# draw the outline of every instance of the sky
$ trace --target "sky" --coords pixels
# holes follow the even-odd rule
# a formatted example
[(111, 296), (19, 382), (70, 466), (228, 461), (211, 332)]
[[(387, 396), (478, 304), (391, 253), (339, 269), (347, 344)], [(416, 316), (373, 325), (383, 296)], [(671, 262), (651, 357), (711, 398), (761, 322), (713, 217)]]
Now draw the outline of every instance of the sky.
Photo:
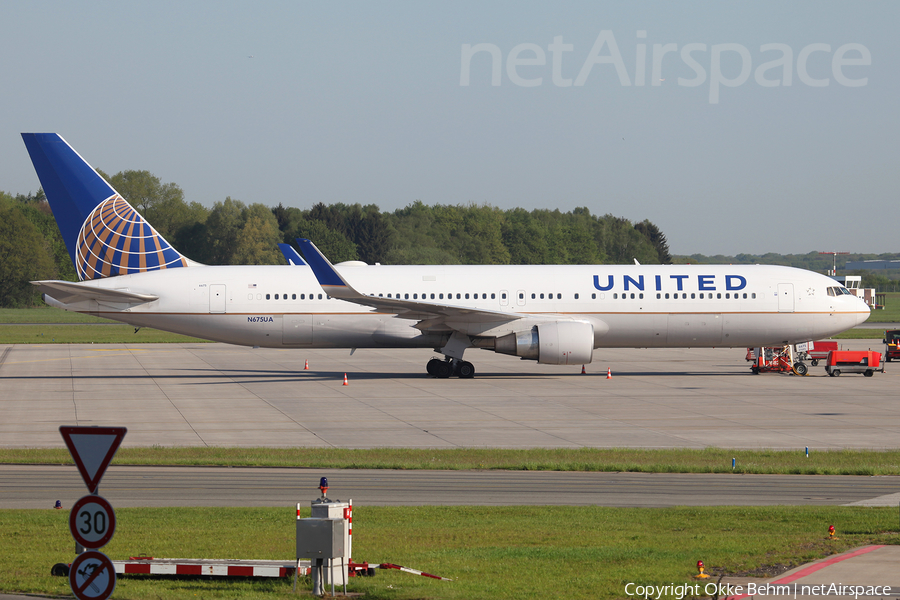
[(900, 50), (895, 31), (900, 18), (898, 2), (509, 2), (252, 2), (9, 1), (0, 6), (0, 188), (11, 194), (35, 192), (40, 186), (19, 133), (58, 132), (91, 164), (109, 174), (131, 169), (147, 171), (184, 189), (186, 200), (210, 206), (225, 199), (307, 208), (319, 202), (375, 204), (389, 212), (414, 202), (569, 210), (579, 207), (636, 221), (648, 219), (664, 231), (673, 254), (804, 253), (814, 251), (899, 252)]

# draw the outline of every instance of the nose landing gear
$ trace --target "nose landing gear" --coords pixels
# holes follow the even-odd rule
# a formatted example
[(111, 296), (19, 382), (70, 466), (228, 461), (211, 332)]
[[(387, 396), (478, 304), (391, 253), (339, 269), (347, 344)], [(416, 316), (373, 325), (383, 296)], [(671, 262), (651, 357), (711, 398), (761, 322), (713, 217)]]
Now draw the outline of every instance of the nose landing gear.
[(433, 377), (440, 378), (448, 378), (455, 375), (461, 378), (473, 378), (475, 374), (475, 366), (470, 362), (447, 357), (443, 360), (436, 358), (429, 360), (426, 366), (427, 373)]

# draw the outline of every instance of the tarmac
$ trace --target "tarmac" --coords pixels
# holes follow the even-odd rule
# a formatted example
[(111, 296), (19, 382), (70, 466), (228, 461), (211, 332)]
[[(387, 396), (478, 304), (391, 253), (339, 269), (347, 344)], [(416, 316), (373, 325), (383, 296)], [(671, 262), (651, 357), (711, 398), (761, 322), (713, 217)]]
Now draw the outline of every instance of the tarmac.
[[(218, 344), (128, 345), (34, 345), (0, 346), (0, 411), (0, 447), (62, 447), (59, 425), (127, 425), (125, 445), (360, 448), (395, 447), (443, 448), (628, 447), (640, 448), (717, 447), (827, 450), (834, 448), (886, 449), (900, 446), (900, 407), (897, 403), (897, 367), (892, 363), (871, 379), (858, 376), (827, 377), (820, 365), (804, 378), (780, 373), (751, 375), (742, 349), (644, 349), (598, 350), (583, 376), (580, 364), (560, 368), (472, 350), (465, 357), (477, 366), (475, 380), (431, 379), (423, 373), (431, 352), (418, 350), (291, 350), (251, 349)], [(807, 599), (837, 593), (814, 585), (831, 584), (873, 586), (871, 597), (900, 597), (900, 546), (862, 548), (800, 567), (772, 579), (726, 578), (722, 582), (756, 584), (754, 595), (789, 595)], [(840, 343), (846, 349), (881, 349), (873, 340), (847, 340)], [(892, 504), (900, 494), (888, 494), (858, 501)], [(783, 594), (758, 589), (767, 583), (789, 586)], [(34, 596), (0, 595), (1, 600), (23, 600)], [(747, 593), (729, 594), (740, 600)], [(349, 385), (341, 385), (346, 372)]]
[[(885, 546), (873, 545), (859, 548), (799, 566), (773, 578), (725, 577), (720, 582), (729, 592), (719, 595), (731, 600), (738, 600), (763, 596), (775, 599), (820, 600), (823, 596), (855, 598), (895, 598), (900, 596), (900, 546), (890, 545)], [(707, 582), (719, 580), (711, 578)]]
[[(190, 446), (362, 448), (397, 447), (424, 448), (574, 448), (581, 447), (684, 448), (722, 447), (826, 450), (840, 448), (879, 449), (900, 447), (900, 406), (896, 401), (900, 366), (888, 362), (884, 374), (827, 377), (821, 364), (804, 377), (780, 373), (751, 374), (744, 349), (616, 349), (595, 351), (593, 364), (562, 366), (542, 365), (486, 351), (470, 350), (465, 356), (477, 366), (475, 379), (433, 379), (424, 373), (424, 364), (434, 355), (426, 350), (362, 349), (357, 351), (309, 349), (280, 350), (197, 343), (193, 344), (37, 345), (0, 346), (0, 411), (0, 447), (62, 447), (59, 425), (122, 425), (129, 427), (124, 446)], [(881, 348), (871, 340), (848, 340), (840, 346), (851, 349)]]

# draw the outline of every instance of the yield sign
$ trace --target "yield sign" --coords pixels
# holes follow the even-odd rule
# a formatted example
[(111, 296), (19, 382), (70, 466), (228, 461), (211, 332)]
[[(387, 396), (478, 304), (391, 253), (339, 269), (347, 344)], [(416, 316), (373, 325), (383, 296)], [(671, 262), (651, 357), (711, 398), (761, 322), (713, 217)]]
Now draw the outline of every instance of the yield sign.
[(90, 493), (95, 494), (102, 477), (119, 447), (127, 431), (126, 427), (94, 427), (60, 426), (59, 430), (69, 450)]

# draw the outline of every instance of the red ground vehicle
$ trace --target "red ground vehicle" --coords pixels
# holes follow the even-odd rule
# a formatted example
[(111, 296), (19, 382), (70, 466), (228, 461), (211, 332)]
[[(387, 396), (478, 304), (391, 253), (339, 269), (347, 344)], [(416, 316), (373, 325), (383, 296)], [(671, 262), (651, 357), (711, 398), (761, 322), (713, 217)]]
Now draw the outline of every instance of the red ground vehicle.
[(792, 358), (792, 346), (780, 347), (748, 348), (746, 358), (747, 362), (752, 360), (753, 364), (750, 368), (753, 374), (758, 374), (768, 372), (793, 372), (798, 375), (807, 375), (808, 371), (808, 367), (800, 360), (794, 361)]
[(885, 362), (889, 362), (892, 360), (900, 360), (900, 330), (886, 330), (883, 342), (886, 346), (885, 351)]
[(881, 358), (881, 353), (868, 350), (870, 351), (833, 351), (829, 353), (827, 363), (825, 369), (829, 376), (835, 377), (839, 376), (843, 373), (862, 373), (867, 377), (873, 376), (875, 371), (879, 370), (883, 372), (884, 368)]
[(834, 341), (811, 341), (808, 345), (808, 350), (804, 353), (798, 355), (798, 360), (809, 360), (812, 366), (817, 366), (820, 360), (825, 361), (827, 359), (829, 352), (838, 350), (838, 342)]

